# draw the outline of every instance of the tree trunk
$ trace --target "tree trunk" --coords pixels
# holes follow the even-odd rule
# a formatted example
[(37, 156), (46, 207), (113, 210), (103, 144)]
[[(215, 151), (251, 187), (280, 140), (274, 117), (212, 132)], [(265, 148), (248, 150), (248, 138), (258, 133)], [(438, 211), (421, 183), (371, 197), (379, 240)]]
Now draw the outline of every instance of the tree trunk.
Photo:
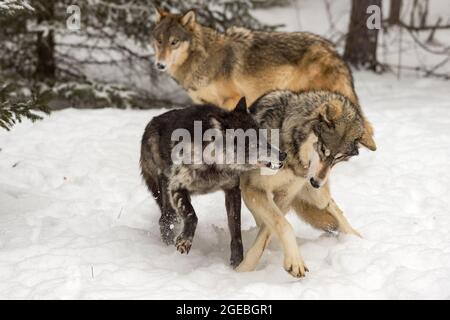
[[(54, 79), (56, 70), (54, 54), (55, 49), (54, 34), (53, 30), (49, 30), (47, 34), (41, 31), (37, 32), (36, 52), (37, 56), (36, 69), (35, 74), (37, 79), (41, 80), (50, 79)], [(54, 20), (54, 0), (41, 0), (36, 4), (37, 14), (37, 24), (45, 23), (51, 25)]]
[(377, 5), (381, 10), (381, 0), (352, 0), (351, 14), (350, 19), (349, 29), (347, 34), (344, 55), (345, 60), (357, 68), (363, 67), (363, 68), (375, 71), (378, 65), (377, 60), (377, 52), (378, 36), (379, 30), (375, 28), (373, 29), (368, 28), (367, 21), (372, 14), (367, 14), (367, 8), (371, 5)]
[(400, 22), (400, 16), (402, 4), (402, 0), (391, 0), (390, 3), (389, 17), (388, 20), (389, 25), (398, 25)]

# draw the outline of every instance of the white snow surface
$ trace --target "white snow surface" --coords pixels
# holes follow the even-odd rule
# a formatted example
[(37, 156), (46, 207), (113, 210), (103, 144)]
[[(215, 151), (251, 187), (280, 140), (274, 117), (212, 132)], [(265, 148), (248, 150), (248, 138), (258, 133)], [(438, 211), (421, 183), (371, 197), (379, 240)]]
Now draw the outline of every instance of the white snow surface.
[[(350, 236), (328, 236), (304, 224), (293, 214), (289, 216), (297, 235), (299, 248), (310, 270), (305, 279), (294, 279), (282, 269), (282, 251), (275, 240), (267, 249), (255, 272), (240, 274), (229, 268), (229, 241), (223, 193), (194, 197), (193, 202), (200, 219), (191, 252), (186, 256), (160, 242), (158, 220), (160, 212), (141, 179), (138, 163), (141, 136), (148, 121), (165, 110), (67, 110), (55, 112), (45, 120), (34, 123), (26, 122), (16, 126), (11, 132), (0, 131), (0, 298), (7, 299), (89, 299), (100, 298), (199, 299), (230, 298), (249, 299), (321, 299), (344, 298), (407, 299), (450, 298), (450, 191), (448, 163), (450, 156), (450, 83), (436, 80), (407, 78), (398, 81), (393, 77), (356, 73), (356, 84), (366, 116), (374, 125), (378, 147), (376, 152), (363, 151), (358, 157), (333, 169), (331, 177), (332, 193), (351, 224), (363, 234), (363, 239)], [(253, 218), (244, 205), (242, 214), (244, 246), (248, 249), (256, 234)]]

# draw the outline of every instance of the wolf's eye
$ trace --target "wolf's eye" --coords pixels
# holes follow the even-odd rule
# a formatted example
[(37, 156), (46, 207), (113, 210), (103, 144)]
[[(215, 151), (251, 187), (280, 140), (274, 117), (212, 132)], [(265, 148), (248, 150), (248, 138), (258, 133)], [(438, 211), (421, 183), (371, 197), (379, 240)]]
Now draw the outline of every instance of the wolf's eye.
[(171, 46), (176, 46), (179, 42), (179, 40), (177, 39), (173, 39), (171, 42)]
[(156, 40), (159, 45), (161, 45), (162, 44), (162, 40), (160, 39), (158, 39)]

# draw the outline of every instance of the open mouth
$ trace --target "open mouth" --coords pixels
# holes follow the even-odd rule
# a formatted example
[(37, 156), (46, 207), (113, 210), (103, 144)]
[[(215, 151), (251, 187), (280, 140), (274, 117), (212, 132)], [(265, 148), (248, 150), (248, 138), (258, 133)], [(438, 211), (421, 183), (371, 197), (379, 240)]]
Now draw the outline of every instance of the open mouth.
[(273, 170), (281, 169), (283, 166), (283, 162), (274, 162), (276, 163), (270, 162), (267, 167)]
[(283, 162), (275, 162), (263, 161), (259, 161), (258, 163), (258, 167), (265, 167), (273, 170), (277, 170), (282, 168), (283, 166)]

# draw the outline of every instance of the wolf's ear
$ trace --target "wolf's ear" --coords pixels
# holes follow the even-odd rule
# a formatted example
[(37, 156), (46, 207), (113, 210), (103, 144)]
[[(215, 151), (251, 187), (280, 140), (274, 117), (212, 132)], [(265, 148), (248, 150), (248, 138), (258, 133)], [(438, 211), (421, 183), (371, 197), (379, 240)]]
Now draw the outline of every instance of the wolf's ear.
[(334, 121), (341, 116), (342, 112), (342, 104), (337, 101), (330, 101), (320, 107), (319, 112), (322, 121), (326, 122), (328, 125), (333, 126)]
[(159, 23), (164, 17), (168, 15), (168, 12), (164, 11), (164, 10), (157, 6), (155, 6), (155, 23)]
[(195, 11), (191, 9), (192, 10), (187, 11), (181, 18), (181, 24), (187, 27), (192, 28), (193, 28), (196, 22), (196, 15)]
[(368, 149), (372, 151), (374, 151), (377, 149), (376, 144), (373, 138), (373, 129), (370, 123), (366, 120), (364, 120), (364, 131), (359, 143)]
[(247, 113), (248, 113), (248, 110), (245, 97), (242, 97), (239, 101), (234, 110), (234, 112)]

